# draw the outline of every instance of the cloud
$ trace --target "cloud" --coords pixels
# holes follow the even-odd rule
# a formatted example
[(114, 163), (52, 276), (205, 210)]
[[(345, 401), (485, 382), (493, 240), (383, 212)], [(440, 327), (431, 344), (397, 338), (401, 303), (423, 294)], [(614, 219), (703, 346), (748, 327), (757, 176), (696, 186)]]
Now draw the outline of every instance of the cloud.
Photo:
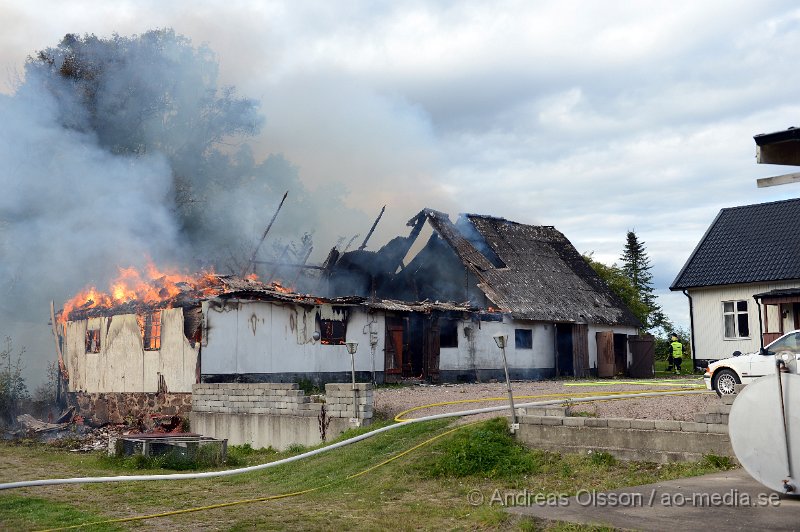
[[(342, 207), (308, 200), (292, 220), (307, 218), (321, 254), (339, 236), (365, 232), (382, 204), (389, 205), (372, 243), (376, 246), (405, 229), (404, 222), (424, 205), (445, 210), (492, 214), (527, 223), (555, 225), (582, 251), (594, 251), (598, 259), (613, 262), (621, 253), (626, 230), (635, 229), (648, 246), (659, 293), (667, 287), (720, 208), (797, 196), (797, 185), (756, 190), (755, 178), (784, 172), (754, 164), (752, 134), (787, 128), (800, 109), (797, 95), (800, 10), (790, 1), (768, 1), (756, 3), (694, 2), (479, 1), (378, 3), (366, 2), (208, 1), (187, 6), (153, 1), (102, 3), (88, 1), (36, 4), (14, 0), (0, 6), (8, 30), (0, 36), (0, 67), (9, 72), (4, 91), (9, 94), (26, 55), (57, 42), (67, 32), (128, 35), (167, 25), (216, 51), (223, 82), (238, 86), (240, 94), (260, 100), (267, 123), (252, 145), (256, 163), (267, 161), (274, 175), (297, 180), (317, 196), (340, 198)], [(674, 320), (688, 324), (688, 304), (672, 298), (668, 308)], [(242, 221), (241, 231), (257, 234), (263, 222), (258, 215)], [(41, 161), (40, 171), (61, 170), (58, 162)], [(159, 163), (153, 158), (146, 171), (157, 177)], [(30, 227), (29, 231), (47, 233), (48, 227)], [(84, 192), (79, 189), (61, 191), (67, 195)], [(40, 190), (47, 197), (60, 191)]]

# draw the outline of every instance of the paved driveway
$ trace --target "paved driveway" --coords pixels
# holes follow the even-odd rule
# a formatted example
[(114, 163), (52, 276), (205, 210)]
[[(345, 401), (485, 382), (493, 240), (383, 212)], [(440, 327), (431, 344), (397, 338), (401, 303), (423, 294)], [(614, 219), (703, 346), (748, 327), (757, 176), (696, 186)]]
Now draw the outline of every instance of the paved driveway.
[(800, 530), (800, 498), (783, 496), (766, 488), (754, 480), (742, 469), (597, 493), (582, 491), (568, 501), (553, 501), (550, 506), (545, 502), (540, 505), (535, 501), (525, 506), (514, 506), (508, 511), (553, 520), (587, 524), (601, 524), (623, 529), (679, 532), (719, 530)]

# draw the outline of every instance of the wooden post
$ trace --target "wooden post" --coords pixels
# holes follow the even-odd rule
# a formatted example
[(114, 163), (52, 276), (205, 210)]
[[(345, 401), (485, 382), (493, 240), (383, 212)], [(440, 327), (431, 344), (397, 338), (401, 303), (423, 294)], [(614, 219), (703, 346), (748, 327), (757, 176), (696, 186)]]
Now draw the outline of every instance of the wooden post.
[(277, 209), (265, 230), (259, 242), (255, 248), (253, 252), (252, 256), (250, 260), (245, 267), (242, 272), (241, 277), (245, 277), (249, 273), (250, 269), (254, 266), (256, 257), (259, 250), (271, 228), (288, 195), (288, 190), (284, 195)]

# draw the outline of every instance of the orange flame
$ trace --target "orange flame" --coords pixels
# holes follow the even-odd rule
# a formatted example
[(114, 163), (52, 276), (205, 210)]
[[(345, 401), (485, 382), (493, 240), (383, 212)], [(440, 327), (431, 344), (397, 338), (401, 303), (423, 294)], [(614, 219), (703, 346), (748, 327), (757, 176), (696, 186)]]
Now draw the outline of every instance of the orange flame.
[[(144, 273), (139, 272), (135, 267), (119, 268), (119, 275), (111, 283), (107, 292), (102, 292), (93, 286), (86, 288), (64, 304), (59, 321), (65, 322), (73, 311), (83, 311), (95, 308), (111, 308), (132, 302), (163, 308), (171, 308), (173, 298), (184, 292), (190, 292), (196, 297), (206, 297), (222, 294), (224, 285), (213, 271), (207, 271), (194, 275), (177, 272), (162, 272), (152, 262), (148, 262)], [(285, 294), (294, 294), (293, 290), (282, 285), (278, 280), (266, 285), (259, 283), (257, 275), (253, 273), (247, 276), (247, 280), (257, 284), (254, 288), (266, 288)]]
[(95, 286), (88, 287), (66, 302), (61, 313), (61, 320), (65, 321), (73, 311), (97, 308), (109, 308), (134, 301), (150, 305), (163, 304), (184, 291), (196, 291), (205, 296), (220, 292), (222, 288), (220, 281), (211, 270), (194, 276), (186, 274), (161, 272), (153, 263), (148, 263), (144, 274), (132, 267), (119, 269), (119, 275), (111, 282), (108, 292), (101, 292)]
[(285, 287), (279, 281), (275, 281), (271, 283), (271, 288), (278, 292), (286, 294), (290, 294), (293, 293), (293, 290), (289, 288)]

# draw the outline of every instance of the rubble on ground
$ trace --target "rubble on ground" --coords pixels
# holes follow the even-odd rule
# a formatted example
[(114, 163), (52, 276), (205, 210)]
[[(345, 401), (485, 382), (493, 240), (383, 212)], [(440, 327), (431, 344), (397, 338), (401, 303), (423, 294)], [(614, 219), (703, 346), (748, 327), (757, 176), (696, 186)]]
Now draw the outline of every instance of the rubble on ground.
[(81, 416), (75, 415), (74, 408), (70, 408), (54, 422), (45, 422), (27, 414), (18, 415), (16, 426), (6, 431), (4, 435), (5, 439), (27, 439), (62, 447), (72, 452), (82, 452), (103, 451), (113, 448), (115, 442), (119, 437), (131, 434), (182, 434), (185, 420), (181, 417), (155, 414), (141, 417), (130, 423), (108, 424), (94, 427), (87, 425)]

